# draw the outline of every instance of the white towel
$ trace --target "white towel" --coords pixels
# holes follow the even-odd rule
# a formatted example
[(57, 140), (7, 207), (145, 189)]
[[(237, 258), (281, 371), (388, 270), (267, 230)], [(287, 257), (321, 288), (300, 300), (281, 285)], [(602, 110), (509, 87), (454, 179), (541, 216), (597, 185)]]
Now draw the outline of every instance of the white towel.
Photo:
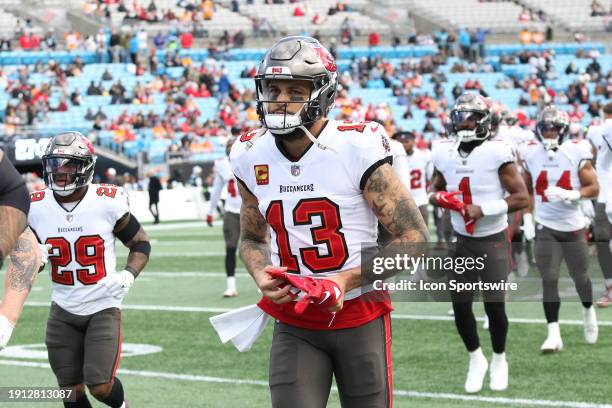
[(270, 316), (262, 310), (255, 304), (214, 316), (209, 319), (215, 330), (224, 344), (231, 341), (240, 353), (249, 350), (265, 328)]

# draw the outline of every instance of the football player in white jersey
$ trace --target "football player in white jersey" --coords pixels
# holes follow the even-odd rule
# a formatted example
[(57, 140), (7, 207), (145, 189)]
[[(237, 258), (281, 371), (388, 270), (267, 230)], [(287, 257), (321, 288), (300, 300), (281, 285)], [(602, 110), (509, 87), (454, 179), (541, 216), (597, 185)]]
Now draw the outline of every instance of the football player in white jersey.
[[(450, 270), (448, 279), (467, 283), (478, 282), (499, 283), (507, 281), (510, 264), (507, 229), (507, 213), (520, 210), (528, 205), (528, 194), (524, 183), (517, 169), (512, 151), (508, 144), (500, 140), (490, 139), (492, 115), (488, 101), (478, 94), (466, 93), (458, 98), (451, 112), (452, 131), (457, 139), (440, 142), (433, 153), (434, 174), (430, 204), (451, 209), (451, 221), (457, 237), (454, 256), (486, 259), (483, 268), (473, 268), (460, 275)], [(465, 387), (466, 393), (480, 392), (488, 367), (488, 362), (481, 349), (472, 307), (474, 291), (456, 291), (450, 290), (457, 329), (469, 354), (469, 366)], [(490, 370), (490, 389), (495, 390), (505, 390), (508, 385), (508, 367), (505, 350), (508, 322), (505, 310), (505, 290), (482, 290), (484, 306), (488, 318), (493, 352)]]
[(507, 110), (501, 113), (501, 122), (497, 133), (497, 137), (509, 141), (513, 146), (516, 151), (524, 144), (536, 139), (533, 132), (527, 129), (523, 129), (518, 123), (518, 118), (514, 112)]
[[(150, 247), (148, 237), (134, 216), (130, 214), (127, 194), (120, 186), (91, 184), (95, 163), (94, 150), (87, 138), (77, 132), (64, 132), (52, 138), (43, 156), (43, 173), (48, 189), (31, 193), (31, 206), (27, 221), (41, 243), (50, 245), (49, 258), (51, 264), (52, 300), (45, 340), (51, 367), (61, 387), (75, 387), (77, 400), (73, 402), (64, 402), (65, 407), (91, 407), (85, 391), (85, 385), (96, 399), (111, 407), (125, 407), (123, 386), (115, 374), (120, 359), (121, 341), (121, 303), (136, 278), (148, 262)], [(120, 272), (116, 268), (115, 241), (117, 237), (130, 249), (126, 265)]]
[[(529, 268), (529, 264), (528, 257), (532, 259), (531, 243), (535, 237), (524, 233), (525, 227), (521, 225), (523, 214), (523, 210), (508, 214), (508, 221), (510, 234), (512, 242), (512, 246), (513, 264), (519, 276), (523, 277), (527, 275)], [(513, 150), (519, 171), (522, 171), (519, 161), (518, 153), (521, 146), (526, 143), (536, 139), (531, 131), (520, 127), (518, 123), (518, 119), (515, 113), (508, 110), (501, 111), (501, 122), (495, 137), (505, 141), (510, 144)], [(524, 246), (523, 237), (527, 242)], [(528, 225), (528, 232), (531, 232)]]
[(393, 140), (400, 142), (406, 154), (408, 164), (409, 184), (408, 186), (415, 201), (425, 221), (425, 224), (428, 225), (428, 206), (427, 185), (428, 181), (431, 177), (433, 170), (433, 166), (431, 162), (431, 152), (427, 149), (419, 149), (415, 147), (415, 135), (411, 132), (398, 132), (393, 135)]
[(214, 169), (215, 175), (213, 183), (209, 209), (206, 221), (209, 226), (213, 227), (213, 215), (223, 190), (226, 189), (227, 193), (224, 204), (223, 221), (223, 232), (225, 244), (225, 268), (227, 279), (227, 285), (226, 290), (223, 294), (223, 297), (234, 297), (238, 296), (235, 279), (236, 252), (240, 234), (240, 215), (241, 199), (231, 167), (229, 160), (229, 155), (232, 146), (235, 140), (230, 138), (226, 146), (226, 156), (215, 161)]
[[(407, 155), (401, 143), (391, 138), (389, 139), (389, 143), (393, 160), (392, 167), (398, 177), (403, 184), (409, 188), (410, 184), (409, 171)], [(379, 245), (387, 245), (393, 238), (392, 234), (380, 223), (378, 223), (378, 241)]]
[[(535, 251), (536, 263), (542, 277), (544, 311), (548, 326), (548, 335), (540, 350), (545, 353), (560, 351), (563, 347), (558, 320), (560, 305), (558, 286), (561, 261), (565, 260), (583, 306), (584, 335), (587, 342), (591, 345), (597, 341), (598, 330), (595, 312), (592, 302), (592, 287), (588, 272), (588, 251), (585, 230), (585, 221), (580, 209), (580, 200), (595, 198), (599, 189), (596, 174), (592, 164), (593, 157), (591, 147), (587, 141), (566, 140), (569, 130), (569, 118), (566, 112), (556, 107), (552, 106), (544, 109), (538, 116), (536, 127), (536, 136), (538, 140), (524, 145), (520, 152), (520, 156), (523, 162), (525, 180), (530, 191), (531, 199), (530, 212), (533, 212), (535, 203)], [(524, 222), (533, 228), (533, 217), (527, 212)]]
[(608, 102), (603, 108), (604, 118), (604, 122), (600, 125), (590, 127), (587, 134), (587, 138), (593, 146), (596, 157), (596, 168), (600, 189), (595, 208), (595, 218), (593, 226), (593, 232), (599, 264), (602, 270), (605, 281), (606, 288), (602, 296), (595, 304), (599, 307), (608, 307), (612, 302), (612, 252), (609, 244), (612, 237), (612, 226), (606, 214), (606, 203), (611, 190), (610, 186), (612, 180), (606, 161), (606, 154), (610, 149), (604, 138), (604, 131), (607, 127), (612, 127), (612, 102)]
[[(242, 195), (240, 256), (264, 296), (257, 306), (276, 319), (271, 349), (269, 379), (273, 407), (326, 407), (334, 375), (343, 407), (390, 407), (392, 403), (390, 313), (392, 305), (383, 291), (366, 292), (372, 288), (366, 271), (362, 271), (361, 249), (363, 244), (376, 242), (378, 220), (391, 232), (394, 244), (404, 243), (408, 249), (427, 240), (427, 231), (421, 216), (409, 192), (392, 170), (389, 141), (383, 126), (376, 123), (346, 123), (328, 119), (327, 114), (333, 106), (337, 89), (337, 69), (332, 56), (318, 41), (309, 37), (286, 37), (274, 44), (264, 57), (255, 79), (258, 111), (263, 128), (243, 135), (233, 146), (230, 159)], [(313, 289), (300, 293), (318, 304), (294, 302), (293, 285), (283, 283), (297, 279)]]

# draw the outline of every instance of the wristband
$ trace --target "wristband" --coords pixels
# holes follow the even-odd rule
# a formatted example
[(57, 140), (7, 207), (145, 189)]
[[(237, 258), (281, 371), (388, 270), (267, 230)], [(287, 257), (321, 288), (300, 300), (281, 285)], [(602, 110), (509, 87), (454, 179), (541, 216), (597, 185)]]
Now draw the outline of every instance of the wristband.
[(481, 209), (484, 216), (499, 215), (508, 213), (508, 203), (503, 199), (491, 201), (480, 204)]

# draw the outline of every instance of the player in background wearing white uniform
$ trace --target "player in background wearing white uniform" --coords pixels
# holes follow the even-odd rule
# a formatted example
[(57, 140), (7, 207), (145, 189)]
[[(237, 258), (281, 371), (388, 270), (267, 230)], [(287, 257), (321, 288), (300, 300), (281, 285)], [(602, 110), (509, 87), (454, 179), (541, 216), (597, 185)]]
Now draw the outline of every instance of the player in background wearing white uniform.
[(595, 312), (592, 302), (592, 287), (588, 272), (588, 250), (585, 233), (585, 221), (580, 209), (580, 200), (595, 198), (599, 189), (596, 174), (592, 165), (592, 151), (588, 141), (566, 140), (569, 129), (569, 118), (566, 112), (556, 107), (552, 106), (544, 109), (538, 116), (536, 127), (536, 136), (538, 140), (524, 145), (520, 153), (525, 171), (524, 176), (531, 195), (529, 214), (535, 212), (536, 225), (534, 228), (531, 216), (525, 218), (526, 228), (531, 221), (531, 229), (535, 228), (535, 251), (536, 263), (542, 277), (543, 297), (543, 305), (548, 327), (548, 335), (540, 350), (545, 353), (560, 351), (563, 347), (558, 320), (560, 305), (558, 284), (561, 262), (564, 258), (583, 306), (584, 337), (589, 344), (594, 344), (597, 340), (598, 330)]
[(223, 297), (234, 297), (238, 296), (235, 278), (236, 254), (240, 233), (240, 213), (241, 199), (237, 184), (231, 168), (229, 157), (230, 152), (235, 139), (231, 139), (227, 142), (226, 149), (226, 156), (215, 161), (214, 168), (215, 175), (213, 183), (211, 196), (208, 214), (206, 219), (208, 226), (213, 227), (213, 216), (223, 190), (226, 189), (227, 193), (224, 205), (223, 220), (223, 230), (225, 245), (225, 268), (227, 279), (227, 285), (226, 290), (223, 294)]
[[(390, 138), (389, 142), (393, 159), (392, 167), (395, 172), (400, 180), (408, 188), (410, 188), (410, 170), (408, 164), (408, 157), (401, 142), (398, 141), (393, 138)], [(414, 193), (413, 196), (414, 199)]]
[[(484, 268), (467, 269), (462, 275), (449, 270), (449, 279), (461, 282), (498, 282), (507, 281), (510, 265), (507, 229), (507, 213), (523, 209), (529, 204), (527, 190), (514, 162), (514, 156), (508, 144), (499, 140), (491, 139), (491, 113), (488, 101), (478, 94), (466, 93), (458, 97), (451, 112), (452, 131), (458, 139), (440, 142), (432, 155), (434, 170), (429, 201), (433, 205), (451, 209), (451, 221), (457, 237), (453, 256), (470, 258), (487, 257)], [(475, 393), (481, 391), (489, 363), (481, 350), (474, 314), (472, 310), (474, 291), (450, 291), (456, 326), (469, 354), (469, 367), (465, 384), (466, 393)], [(505, 310), (505, 290), (482, 292), (485, 311), (488, 317), (493, 353), (490, 370), (490, 389), (496, 391), (505, 390), (508, 385), (508, 366), (505, 353), (508, 321)]]
[[(389, 144), (391, 151), (391, 155), (393, 159), (392, 168), (404, 186), (405, 185), (408, 189), (410, 184), (408, 161), (406, 153), (401, 143), (392, 139), (389, 139)], [(384, 246), (388, 244), (393, 238), (392, 234), (380, 223), (378, 223), (378, 244)]]
[(20, 315), (25, 301), (32, 287), (41, 263), (42, 255), (35, 237), (31, 230), (27, 227), (27, 216), (30, 206), (28, 193), (22, 178), (1, 149), (0, 151), (0, 268), (2, 268), (3, 258), (8, 254), (10, 261), (4, 278), (4, 292), (0, 305), (0, 351), (6, 346)]
[[(440, 250), (447, 250), (445, 244), (451, 243), (454, 234), (450, 217), (451, 210), (441, 207), (434, 206), (432, 211), (433, 215), (433, 220), (435, 227), (437, 239), (437, 243), (436, 248)], [(452, 138), (454, 139), (454, 135), (452, 133), (452, 125), (450, 120), (447, 116), (443, 121), (443, 125), (439, 132), (439, 138), (431, 140), (430, 151), (433, 152), (439, 144)], [(431, 173), (428, 177), (431, 182), (433, 175), (433, 163), (431, 163)], [(430, 187), (428, 185), (428, 193)], [(452, 312), (451, 315), (455, 312)]]
[[(376, 243), (378, 220), (390, 231), (395, 245), (403, 244), (408, 254), (416, 254), (413, 247), (427, 240), (427, 230), (414, 201), (391, 167), (391, 150), (384, 127), (376, 123), (345, 123), (327, 119), (327, 114), (333, 106), (337, 89), (337, 68), (332, 56), (318, 41), (309, 37), (286, 37), (274, 44), (264, 57), (256, 75), (257, 108), (263, 128), (243, 135), (233, 146), (230, 159), (242, 195), (240, 256), (264, 296), (257, 306), (276, 319), (271, 349), (269, 379), (273, 407), (326, 407), (334, 375), (337, 383), (342, 407), (392, 407), (392, 377), (389, 299), (382, 292), (364, 293), (372, 285), (364, 285), (364, 278), (372, 282), (362, 269), (361, 244)], [(304, 282), (322, 290), (305, 292), (315, 303), (293, 302), (292, 285), (284, 285), (291, 280)]]
[(431, 162), (431, 152), (427, 149), (419, 149), (415, 147), (415, 135), (411, 132), (398, 132), (393, 135), (393, 139), (401, 144), (405, 152), (408, 164), (409, 183), (408, 186), (417, 206), (418, 206), (426, 225), (428, 225), (429, 218), (428, 215), (428, 207), (427, 184), (431, 177), (433, 170), (433, 166)]
[[(602, 155), (604, 164), (603, 165), (604, 169), (606, 169), (608, 173), (607, 175), (608, 179), (612, 180), (612, 120), (607, 120), (604, 124), (604, 129), (602, 135), (604, 141), (607, 148)], [(612, 223), (612, 188), (608, 189), (606, 204), (606, 212), (609, 222)], [(610, 249), (612, 252), (612, 238), (610, 244)]]
[(612, 102), (608, 102), (603, 108), (604, 122), (600, 125), (590, 127), (587, 134), (587, 138), (593, 146), (595, 154), (595, 160), (596, 168), (600, 189), (595, 208), (595, 218), (593, 228), (593, 232), (599, 264), (603, 273), (606, 287), (602, 296), (595, 304), (599, 307), (608, 307), (612, 302), (612, 252), (609, 244), (612, 237), (612, 224), (608, 219), (606, 212), (606, 203), (611, 192), (612, 178), (609, 171), (606, 167), (606, 152), (609, 151), (609, 147), (604, 139), (604, 130), (607, 126), (612, 128)]
[[(122, 384), (115, 375), (120, 358), (121, 342), (121, 303), (134, 281), (148, 261), (150, 246), (147, 236), (137, 220), (130, 214), (127, 195), (121, 186), (91, 184), (95, 163), (94, 150), (87, 138), (77, 132), (64, 132), (52, 138), (43, 157), (43, 173), (48, 189), (31, 193), (31, 206), (27, 221), (41, 243), (50, 245), (49, 258), (51, 264), (52, 300), (45, 339), (50, 364), (60, 386), (76, 388), (76, 402), (63, 402), (66, 407), (91, 407), (85, 391), (85, 384), (96, 399), (111, 407), (126, 407)], [(126, 266), (120, 271), (116, 270), (115, 241), (117, 237), (130, 249)]]
[(513, 146), (516, 152), (524, 144), (529, 142), (535, 140), (535, 136), (531, 130), (524, 129), (519, 125), (517, 116), (514, 112), (507, 110), (501, 112), (501, 120), (497, 134), (499, 138), (509, 141)]
[[(512, 244), (513, 263), (518, 276), (524, 277), (528, 274), (530, 259), (532, 258), (531, 243), (536, 235), (526, 235), (524, 231), (525, 227), (521, 225), (524, 210), (508, 214), (508, 220), (509, 228)], [(536, 139), (531, 131), (520, 127), (516, 114), (508, 109), (501, 112), (501, 119), (496, 136), (496, 138), (503, 140), (510, 144), (513, 150), (515, 157), (515, 161), (519, 170), (522, 171), (518, 152), (522, 145)], [(531, 233), (531, 229), (528, 229), (527, 233)], [(527, 242), (523, 242), (524, 237)]]

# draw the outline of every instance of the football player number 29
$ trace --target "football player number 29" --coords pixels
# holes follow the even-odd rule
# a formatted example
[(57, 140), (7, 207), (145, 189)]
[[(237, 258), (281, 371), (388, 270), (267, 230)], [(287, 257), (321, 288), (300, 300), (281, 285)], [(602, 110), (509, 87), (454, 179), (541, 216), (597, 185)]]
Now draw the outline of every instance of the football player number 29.
[[(331, 271), (340, 269), (348, 258), (348, 251), (344, 235), (340, 230), (342, 226), (338, 205), (327, 198), (301, 199), (292, 210), (292, 221), (295, 226), (306, 225), (312, 225), (314, 217), (319, 217), (321, 226), (310, 228), (313, 245), (325, 244), (327, 248), (327, 255), (322, 255), (317, 247), (310, 247), (300, 248), (300, 254), (303, 264), (316, 273)], [(287, 230), (284, 223), (284, 210), (282, 200), (271, 201), (266, 213), (267, 221), (275, 232), (281, 265), (287, 267), (288, 271), (299, 272), (298, 260), (296, 255), (292, 253)]]
[[(46, 239), (46, 244), (50, 244), (52, 247), (49, 257), (51, 264), (51, 273), (52, 281), (59, 284), (70, 285), (74, 285), (75, 274), (78, 281), (85, 285), (93, 285), (106, 276), (104, 257), (104, 240), (98, 235), (82, 236), (74, 243), (74, 249), (72, 249), (69, 241), (62, 237), (55, 237)], [(73, 259), (83, 268), (77, 268), (76, 271), (61, 269), (66, 267), (71, 263)], [(86, 268), (93, 265), (92, 271)]]

